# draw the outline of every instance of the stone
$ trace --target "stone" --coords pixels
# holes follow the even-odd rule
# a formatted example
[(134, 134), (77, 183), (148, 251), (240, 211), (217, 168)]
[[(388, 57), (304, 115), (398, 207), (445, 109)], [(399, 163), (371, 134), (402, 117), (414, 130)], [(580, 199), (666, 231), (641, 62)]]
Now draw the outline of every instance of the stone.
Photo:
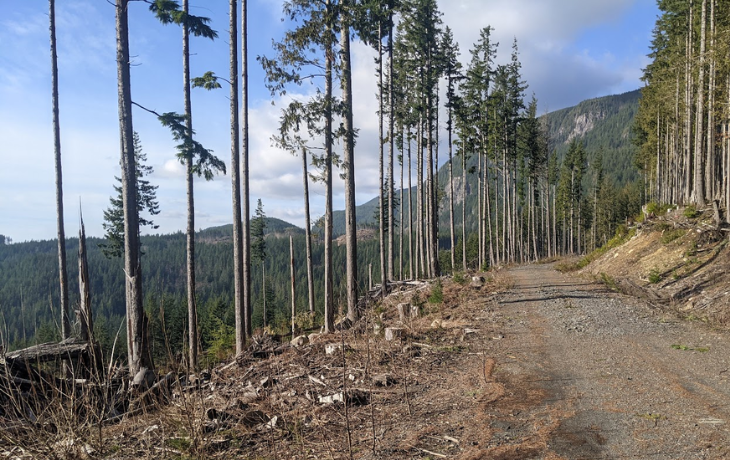
[(431, 323), (430, 327), (433, 329), (436, 329), (441, 328), (442, 324), (440, 320), (436, 319)]

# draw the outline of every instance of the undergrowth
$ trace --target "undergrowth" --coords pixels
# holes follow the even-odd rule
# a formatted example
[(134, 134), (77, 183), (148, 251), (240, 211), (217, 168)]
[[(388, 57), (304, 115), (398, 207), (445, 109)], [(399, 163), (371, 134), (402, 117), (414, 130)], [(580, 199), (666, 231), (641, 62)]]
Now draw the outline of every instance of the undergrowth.
[(623, 244), (632, 238), (636, 233), (636, 229), (628, 229), (626, 226), (622, 225), (617, 229), (615, 236), (604, 245), (588, 254), (582, 257), (576, 263), (560, 264), (556, 267), (559, 271), (566, 272), (578, 270), (584, 268), (592, 262), (600, 257), (610, 250)]

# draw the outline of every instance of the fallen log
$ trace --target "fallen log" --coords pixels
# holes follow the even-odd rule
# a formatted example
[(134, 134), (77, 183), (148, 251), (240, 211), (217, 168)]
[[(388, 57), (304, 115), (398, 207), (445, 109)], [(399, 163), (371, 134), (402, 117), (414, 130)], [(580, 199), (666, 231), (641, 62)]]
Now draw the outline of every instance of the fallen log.
[(70, 338), (58, 343), (46, 343), (33, 346), (24, 349), (6, 353), (6, 358), (13, 360), (18, 360), (28, 362), (35, 362), (39, 363), (52, 361), (71, 360), (89, 355), (89, 345), (86, 341), (81, 341), (75, 338)]

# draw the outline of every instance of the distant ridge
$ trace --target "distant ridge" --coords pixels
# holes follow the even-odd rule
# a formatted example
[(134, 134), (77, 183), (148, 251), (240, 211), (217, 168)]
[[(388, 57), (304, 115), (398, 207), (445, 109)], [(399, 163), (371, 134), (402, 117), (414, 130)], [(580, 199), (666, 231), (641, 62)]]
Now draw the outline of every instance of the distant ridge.
[[(562, 109), (546, 114), (550, 141), (551, 154), (556, 151), (561, 159), (567, 151), (570, 141), (577, 139), (587, 146), (589, 165), (593, 162), (599, 150), (603, 149), (603, 165), (606, 176), (613, 179), (616, 185), (622, 186), (639, 178), (639, 174), (634, 164), (634, 156), (637, 150), (632, 141), (632, 129), (641, 94), (639, 89), (621, 94), (608, 96), (586, 100), (575, 106)], [(378, 206), (378, 196), (356, 208), (357, 224), (359, 228), (377, 225), (375, 217)], [(333, 232), (336, 237), (345, 233), (345, 216), (343, 210), (333, 212)], [(455, 188), (457, 204), (463, 200), (463, 189), (460, 185), (461, 163), (459, 158), (455, 158), (454, 173), (457, 184)], [(448, 182), (448, 162), (439, 169), (438, 175), (440, 187)], [(448, 222), (448, 208), (441, 204), (441, 226)], [(476, 177), (472, 174), (467, 177), (467, 190), (476, 188)], [(441, 154), (445, 156), (446, 147), (442, 145)]]

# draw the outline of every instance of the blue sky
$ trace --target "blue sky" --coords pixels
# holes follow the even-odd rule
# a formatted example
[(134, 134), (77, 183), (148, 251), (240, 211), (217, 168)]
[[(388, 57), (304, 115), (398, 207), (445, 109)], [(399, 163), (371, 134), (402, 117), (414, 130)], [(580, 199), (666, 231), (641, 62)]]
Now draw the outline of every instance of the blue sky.
[[(641, 69), (648, 64), (648, 46), (658, 10), (653, 0), (438, 0), (445, 24), (452, 28), (465, 62), (481, 28), (491, 24), (494, 38), (499, 41), (498, 62), (508, 61), (513, 37), (517, 38), (528, 97), (535, 91), (542, 111), (568, 107), (588, 98), (629, 91), (640, 87)], [(66, 233), (77, 233), (79, 201), (83, 207), (87, 235), (103, 236), (102, 219), (119, 167), (119, 144), (116, 81), (114, 7), (104, 0), (58, 0), (56, 6), (60, 93), (60, 112)], [(50, 63), (47, 1), (0, 2), (0, 232), (17, 242), (55, 237), (55, 196), (51, 118)], [(271, 146), (270, 137), (277, 127), (283, 101), (270, 99), (256, 55), (271, 55), (271, 40), (282, 35), (281, 0), (249, 0), (251, 202), (261, 197), (267, 214), (301, 225), (303, 218), (300, 160)], [(133, 100), (159, 112), (182, 111), (181, 29), (158, 24), (142, 2), (132, 2), (130, 13)], [(185, 190), (183, 170), (175, 158), (174, 142), (153, 116), (135, 109), (134, 124), (155, 174), (149, 179), (157, 186), (161, 213), (155, 220), (163, 234), (185, 229)], [(377, 127), (373, 51), (357, 41), (353, 45), (353, 70), (356, 126), (361, 129), (356, 154), (357, 203), (366, 202), (377, 193)], [(193, 77), (209, 70), (228, 76), (227, 0), (191, 1), (191, 13), (209, 17), (220, 38), (214, 42), (198, 38), (191, 39), (191, 64)], [(228, 164), (230, 153), (227, 88), (213, 92), (193, 90), (193, 120), (198, 139)], [(209, 182), (196, 181), (196, 227), (203, 228), (230, 223), (230, 177), (226, 175)], [(323, 188), (312, 185), (312, 212), (315, 217), (324, 213)], [(335, 208), (344, 208), (344, 184), (335, 184)], [(302, 97), (315, 88), (304, 87), (288, 97)]]

